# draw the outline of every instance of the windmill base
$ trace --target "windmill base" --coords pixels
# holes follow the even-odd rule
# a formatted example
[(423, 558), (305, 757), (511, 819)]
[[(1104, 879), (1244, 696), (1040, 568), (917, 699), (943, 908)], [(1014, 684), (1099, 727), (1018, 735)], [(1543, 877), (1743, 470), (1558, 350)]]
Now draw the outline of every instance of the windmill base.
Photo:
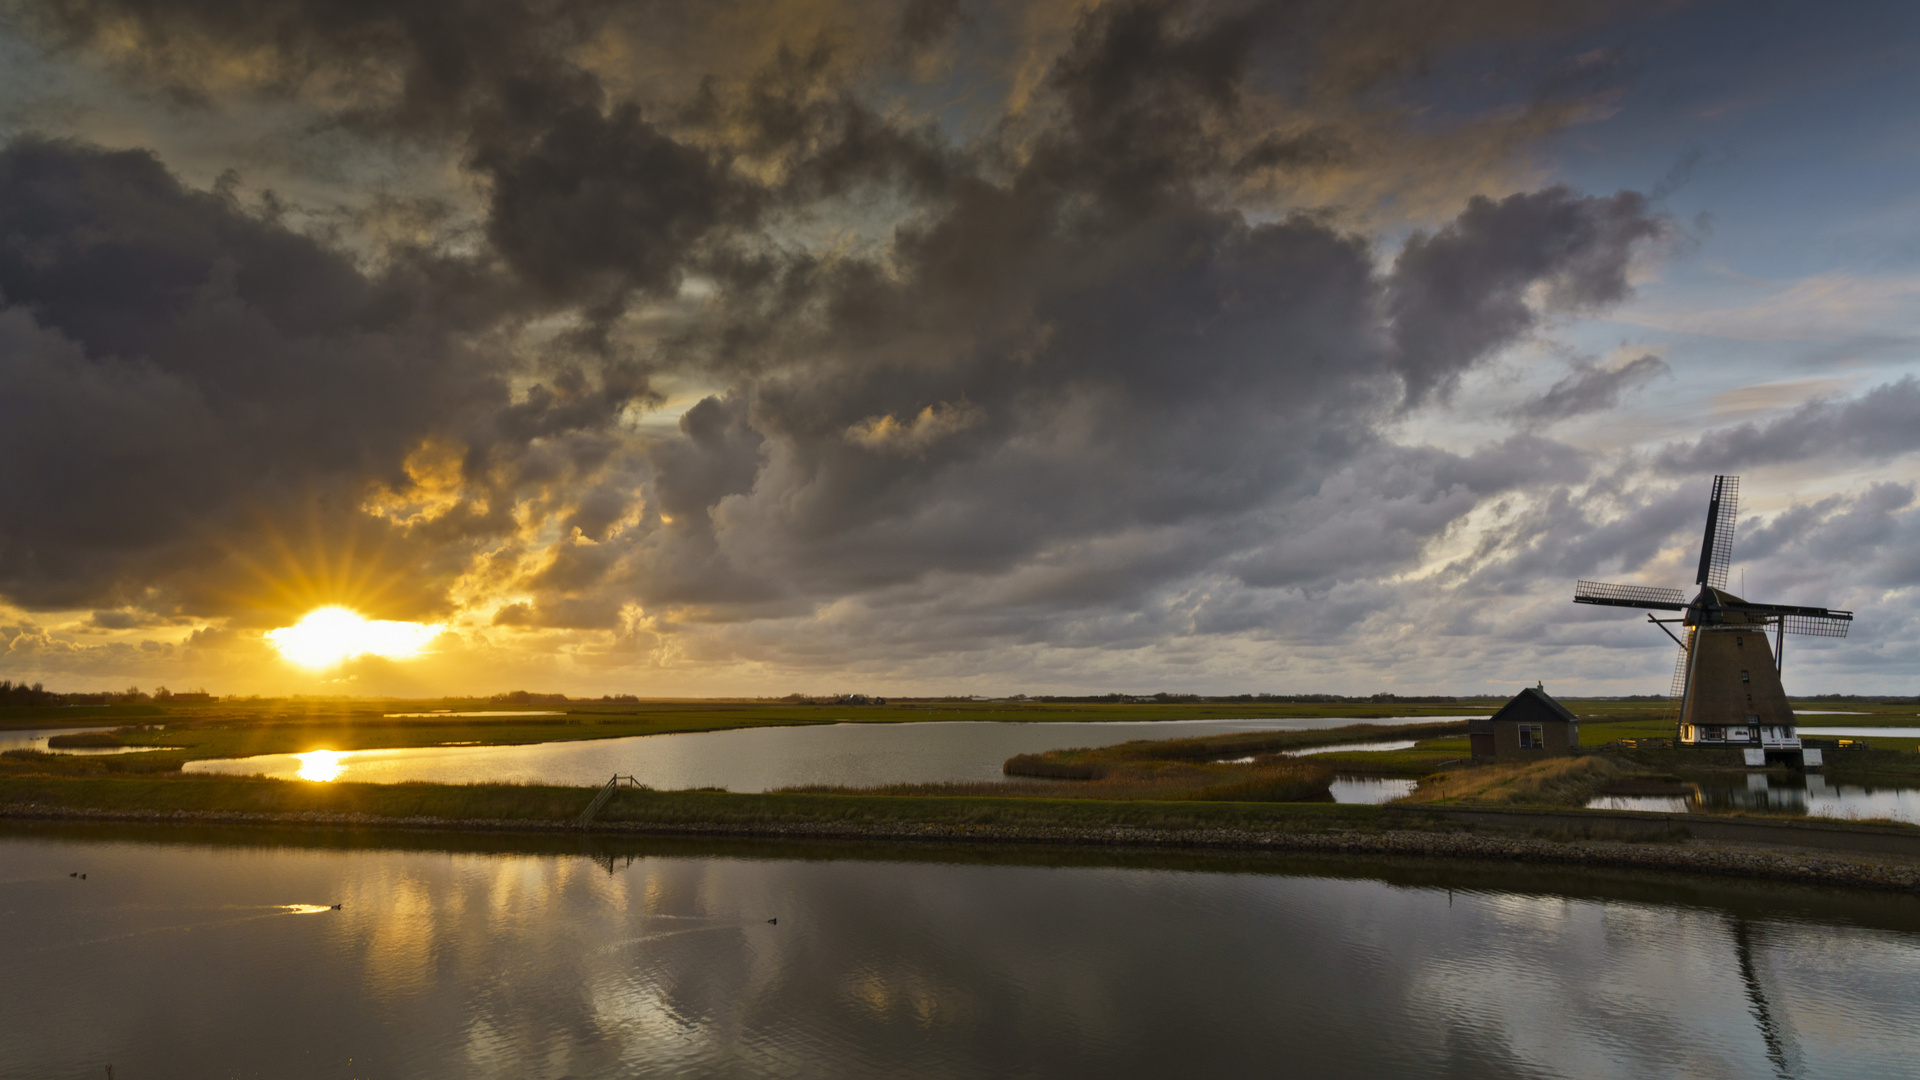
[(1821, 749), (1806, 748), (1773, 750), (1769, 749), (1749, 748), (1743, 750), (1745, 765), (1750, 768), (1785, 767), (1807, 770), (1820, 769), (1823, 765), (1823, 754)]

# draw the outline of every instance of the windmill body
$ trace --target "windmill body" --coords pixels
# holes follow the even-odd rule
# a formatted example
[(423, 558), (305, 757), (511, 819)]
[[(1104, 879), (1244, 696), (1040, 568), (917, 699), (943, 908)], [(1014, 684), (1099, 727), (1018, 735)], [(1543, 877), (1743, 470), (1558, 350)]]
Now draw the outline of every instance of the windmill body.
[[(1821, 608), (1754, 603), (1725, 591), (1737, 507), (1738, 477), (1716, 476), (1696, 582), (1700, 591), (1689, 601), (1680, 589), (1578, 582), (1574, 602), (1640, 608), (1681, 646), (1671, 693), (1678, 706), (1678, 742), (1687, 746), (1745, 749), (1752, 765), (1779, 757), (1804, 765), (1819, 764), (1818, 751), (1803, 750), (1780, 676), (1786, 634), (1844, 638), (1854, 615), (1850, 612)], [(1680, 617), (1659, 618), (1653, 611), (1680, 612)], [(1678, 623), (1683, 635), (1667, 628)]]
[(1714, 628), (1703, 633), (1696, 624), (1683, 660), (1688, 669), (1684, 679), (1680, 739), (1685, 745), (1759, 747), (1765, 750), (1798, 750), (1802, 747), (1795, 731), (1795, 717), (1782, 687), (1779, 667), (1768, 639), (1771, 626), (1761, 617), (1727, 609), (1728, 603), (1744, 605), (1745, 600), (1709, 587), (1691, 606), (1697, 613), (1718, 610), (1722, 621), (1705, 624)]

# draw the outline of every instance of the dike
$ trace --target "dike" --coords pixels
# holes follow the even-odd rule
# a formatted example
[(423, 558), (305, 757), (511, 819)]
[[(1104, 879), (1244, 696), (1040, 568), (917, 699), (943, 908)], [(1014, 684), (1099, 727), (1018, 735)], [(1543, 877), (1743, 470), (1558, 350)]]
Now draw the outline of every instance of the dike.
[[(1600, 811), (1423, 807), (1392, 815), (1379, 830), (1337, 827), (1288, 829), (1087, 827), (894, 822), (876, 823), (794, 822), (729, 823), (606, 821), (584, 830), (571, 822), (516, 819), (466, 819), (317, 812), (111, 811), (17, 803), (0, 810), (0, 819), (139, 823), (153, 825), (250, 825), (331, 829), (430, 830), (680, 836), (843, 841), (1032, 844), (1167, 850), (1211, 849), (1376, 856), (1411, 856), (1706, 874), (1920, 894), (1920, 830), (1891, 826)], [(1597, 831), (1627, 838), (1598, 838)]]

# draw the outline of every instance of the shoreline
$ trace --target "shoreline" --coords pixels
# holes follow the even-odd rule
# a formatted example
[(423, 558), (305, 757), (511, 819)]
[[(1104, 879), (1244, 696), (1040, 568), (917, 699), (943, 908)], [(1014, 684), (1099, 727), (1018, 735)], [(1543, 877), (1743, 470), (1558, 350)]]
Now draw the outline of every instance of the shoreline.
[[(1628, 840), (1566, 835), (1538, 835), (1570, 812), (1495, 811), (1532, 832), (1488, 832), (1485, 807), (1463, 814), (1443, 810), (1423, 812), (1427, 828), (1353, 828), (1163, 828), (924, 822), (803, 822), (598, 821), (586, 829), (568, 821), (497, 818), (406, 817), (329, 811), (273, 812), (204, 810), (132, 811), (15, 803), (0, 808), (0, 821), (100, 822), (166, 826), (263, 826), (338, 831), (372, 830), (741, 838), (746, 839), (1042, 845), (1128, 849), (1190, 850), (1423, 857), (1485, 862), (1522, 862), (1701, 874), (1920, 894), (1920, 859), (1892, 851), (1820, 850), (1796, 844), (1752, 843), (1688, 836), (1688, 826), (1708, 823), (1668, 821), (1666, 815), (1610, 815), (1587, 822), (1638, 822), (1640, 838)], [(1728, 819), (1769, 832), (1801, 831), (1804, 839), (1850, 833), (1909, 841), (1915, 836), (1899, 829), (1793, 829), (1794, 822)]]

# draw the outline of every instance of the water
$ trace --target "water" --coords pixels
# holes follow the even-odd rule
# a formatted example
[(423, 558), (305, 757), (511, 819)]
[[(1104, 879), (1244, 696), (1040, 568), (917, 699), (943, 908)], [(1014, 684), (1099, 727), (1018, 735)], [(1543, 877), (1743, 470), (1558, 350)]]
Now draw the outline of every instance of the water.
[(115, 747), (53, 748), (48, 745), (48, 740), (55, 735), (111, 730), (99, 725), (92, 726), (26, 729), (0, 731), (0, 752), (11, 750), (33, 750), (57, 754), (79, 756), (124, 754), (171, 748), (149, 747)]
[(1920, 899), (1763, 886), (1736, 881), (1449, 864), (930, 849), (647, 843), (582, 851), (579, 839), (396, 838), (355, 850), (341, 834), (200, 833), (205, 843), (142, 843), (126, 838), (180, 833), (13, 827), (0, 832), (0, 946), (9, 977), (0, 981), (0, 1077), (173, 1077), (777, 1077), (1236, 1076), (1393, 1077), (1912, 1076), (1920, 1007)]
[(1340, 744), (1281, 752), (1286, 756), (1308, 756), (1338, 752), (1379, 752), (1400, 750), (1413, 748), (1416, 744), (1416, 740), (1395, 740), (1363, 743)]
[(1891, 743), (1920, 739), (1920, 728), (1905, 727), (1822, 726), (1818, 727), (1797, 727), (1799, 735), (1817, 737), (1882, 738)]
[(1739, 810), (1799, 813), (1817, 817), (1863, 820), (1891, 820), (1920, 824), (1920, 790), (1898, 787), (1874, 787), (1830, 784), (1824, 776), (1814, 773), (1781, 777), (1756, 772), (1721, 782), (1693, 784), (1694, 792), (1686, 796), (1601, 796), (1587, 802), (1587, 808), (1672, 812), (1720, 812)]
[(436, 710), (428, 712), (403, 712), (382, 714), (384, 718), (435, 718), (458, 717), (487, 717), (491, 718), (506, 717), (552, 716), (565, 716), (566, 712), (549, 710), (527, 711), (506, 711), (496, 710), (466, 711)]
[(1330, 786), (1330, 793), (1336, 803), (1381, 804), (1412, 794), (1418, 784), (1418, 780), (1408, 779), (1364, 777), (1354, 776), (1336, 776)]
[[(720, 787), (737, 792), (759, 792), (800, 785), (873, 786), (896, 783), (964, 782), (1003, 779), (1002, 766), (1009, 756), (1055, 749), (1110, 745), (1134, 739), (1158, 739), (1268, 730), (1314, 730), (1356, 723), (1350, 718), (1265, 719), (1071, 723), (945, 722), (795, 726), (507, 746), (459, 746), (332, 752), (320, 756), (286, 754), (189, 762), (187, 772), (375, 782), (426, 781), (440, 783), (509, 782), (598, 787), (615, 773), (628, 774), (657, 789)], [(1465, 717), (1418, 717), (1362, 721), (1385, 724), (1433, 723)]]

